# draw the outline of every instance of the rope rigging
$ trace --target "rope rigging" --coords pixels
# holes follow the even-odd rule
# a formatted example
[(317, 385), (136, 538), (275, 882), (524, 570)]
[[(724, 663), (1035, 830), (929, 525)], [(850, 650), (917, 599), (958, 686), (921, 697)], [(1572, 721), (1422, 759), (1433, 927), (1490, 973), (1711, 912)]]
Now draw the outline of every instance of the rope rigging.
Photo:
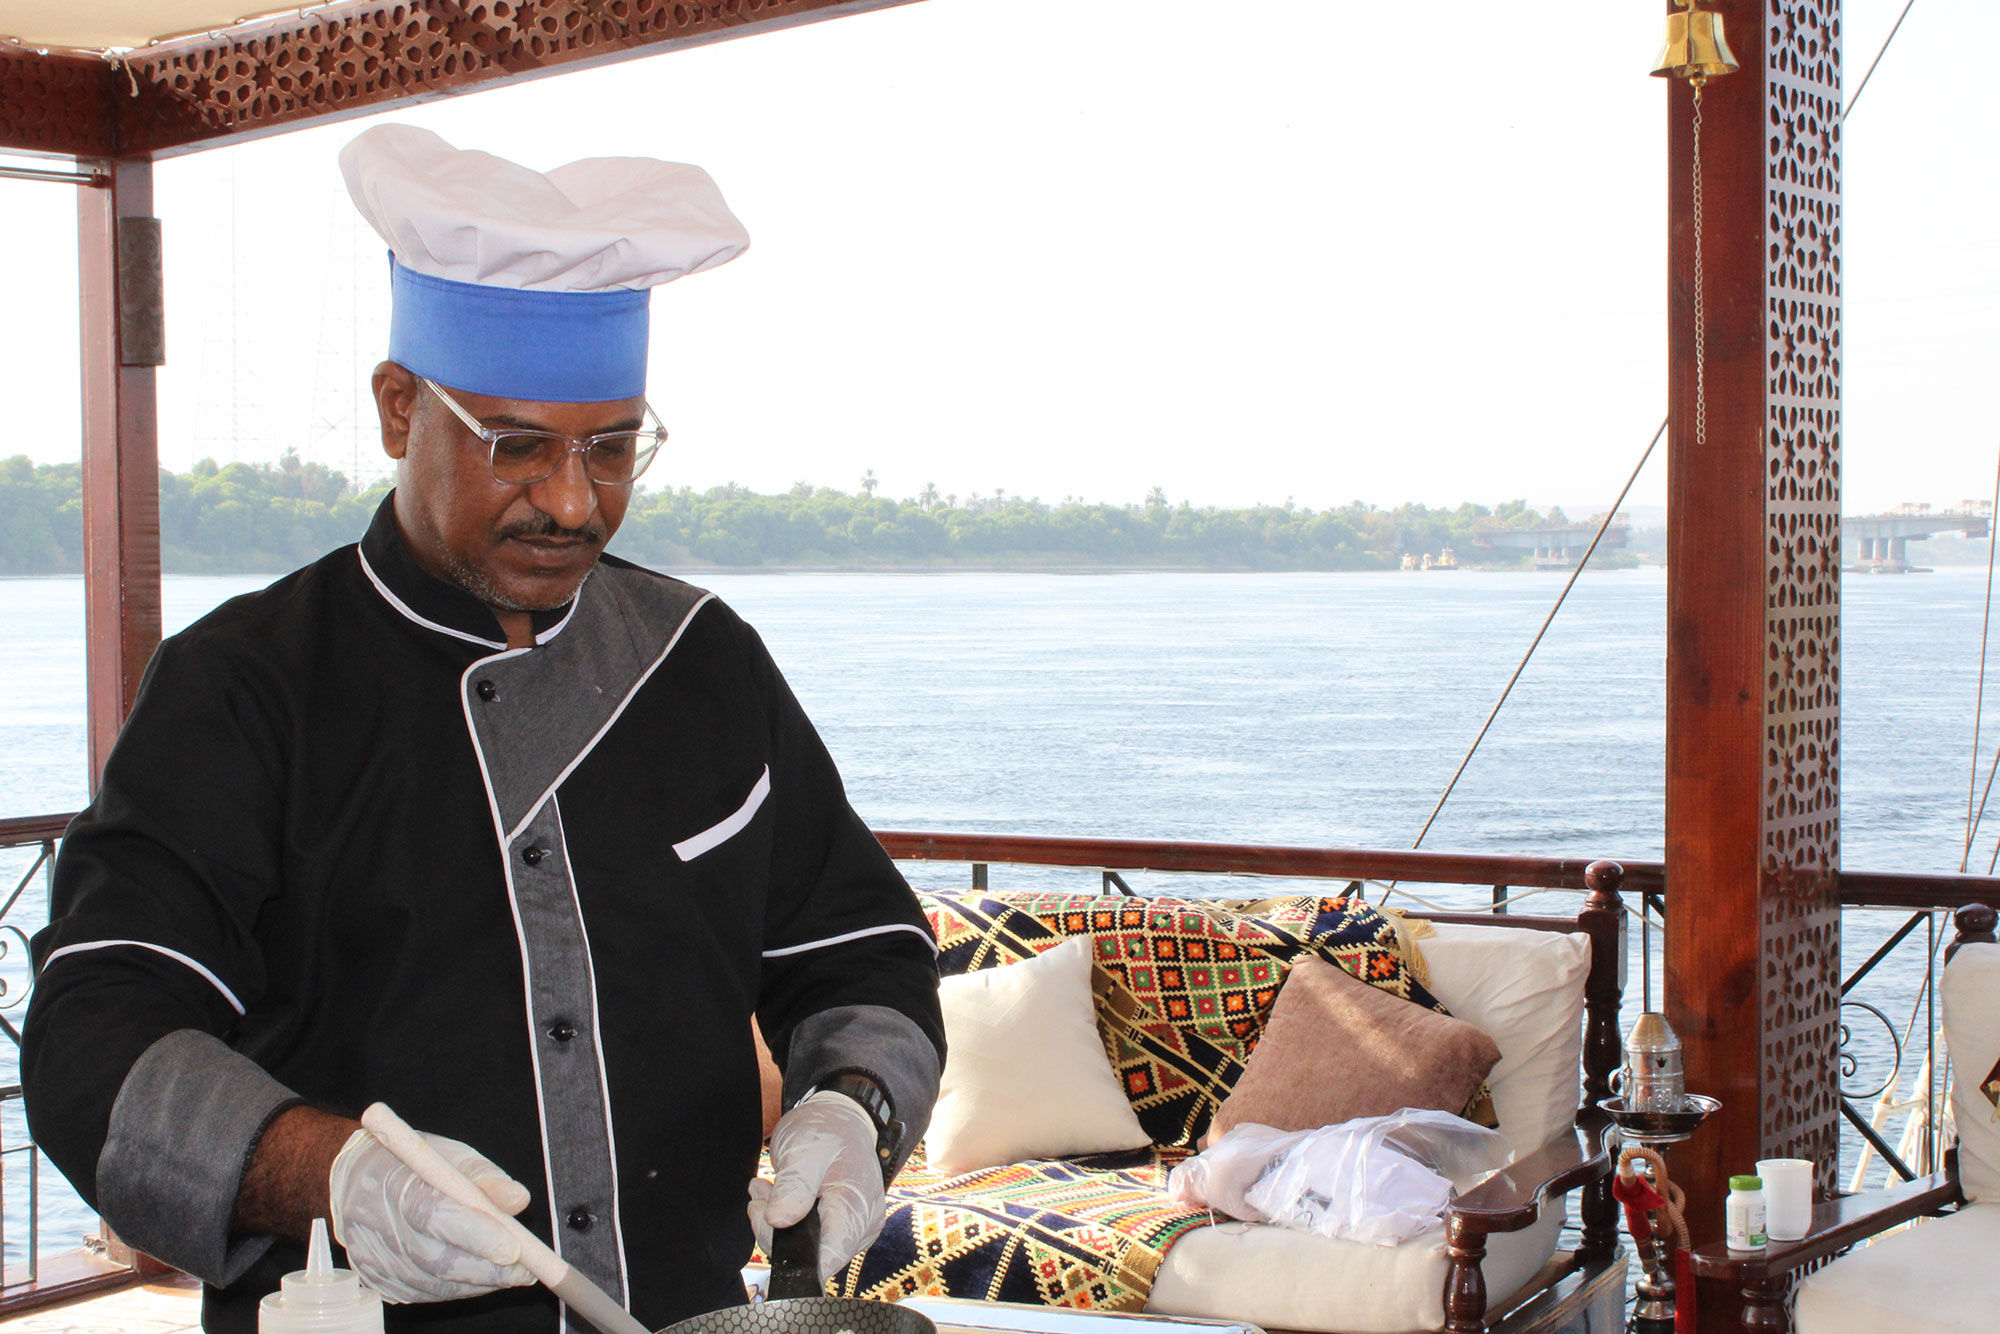
[[(1670, 422), (1663, 420), (1547, 615), (1411, 845), (1412, 849), (1421, 847), (1574, 586)], [(1978, 785), (1979, 718), (1976, 705), (1972, 773), (1968, 793), (1967, 831), (1959, 871), (1967, 870), (1978, 826), (2000, 768), (2000, 749), (1996, 753), (1974, 812), (1974, 790)], [(1705, 327), (1702, 284), (1697, 278), (1694, 289), (1694, 318), (1697, 444), (1705, 442), (1705, 396), (1703, 392)], [(1696, 274), (1701, 273), (1703, 224), (1700, 158), (1701, 88), (1698, 80), (1694, 89), (1693, 233)], [(1908, 0), (1842, 112), (1838, 123), (1845, 125), (1916, 2)], [(1987, 621), (1991, 616), (1994, 547), (2000, 543), (1989, 541)], [(1983, 622), (1980, 663), (1980, 699), (1983, 705), (1987, 633)], [(2000, 476), (1996, 476), (1994, 520), (2000, 523)], [(2000, 841), (1996, 844), (1988, 875), (2000, 870)]]

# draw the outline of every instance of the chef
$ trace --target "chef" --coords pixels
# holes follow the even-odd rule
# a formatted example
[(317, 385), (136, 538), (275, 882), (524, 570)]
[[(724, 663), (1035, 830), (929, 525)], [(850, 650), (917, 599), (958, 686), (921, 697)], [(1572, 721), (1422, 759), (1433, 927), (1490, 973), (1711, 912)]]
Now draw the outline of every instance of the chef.
[[(820, 1206), (827, 1275), (880, 1228), (884, 1183), (924, 1132), (943, 1055), (933, 941), (910, 891), (848, 802), (832, 760), (756, 634), (712, 594), (601, 553), (667, 434), (644, 397), (649, 288), (730, 261), (748, 238), (702, 170), (644, 159), (580, 160), (544, 175), (405, 126), (376, 126), (347, 146), (341, 164), (355, 204), (391, 247), (392, 335), (373, 388), (398, 483), (360, 542), (217, 610), (159, 647), (92, 805), (71, 825), (54, 872), (51, 925), (33, 941), (38, 978), (23, 1036), (23, 1084), (34, 1138), (122, 1239), (205, 1281), (204, 1330), (253, 1331), (258, 1299), (301, 1263), (310, 1219), (327, 1216), (353, 1267), (390, 1302), (390, 1328), (552, 1334), (580, 1324), (529, 1277), (499, 1224), (418, 1181), (354, 1119), (382, 1100), (649, 1327), (739, 1302), (752, 1238)], [(775, 1179), (754, 1182), (762, 1134), (753, 1015), (782, 1071), (785, 1112), (771, 1139)]]

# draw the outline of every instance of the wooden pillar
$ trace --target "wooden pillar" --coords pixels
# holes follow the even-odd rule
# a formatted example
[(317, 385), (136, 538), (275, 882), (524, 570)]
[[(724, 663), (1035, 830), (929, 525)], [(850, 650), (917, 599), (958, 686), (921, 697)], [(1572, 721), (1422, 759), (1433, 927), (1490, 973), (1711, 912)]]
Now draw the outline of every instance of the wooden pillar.
[(96, 164), (108, 174), (103, 185), (79, 189), (78, 240), (80, 279), (82, 426), (82, 494), (85, 550), (89, 757), (92, 792), (161, 634), (156, 368), (162, 361), (158, 226), (152, 215), (152, 162), (139, 158)]
[(1696, 443), (1692, 90), (1676, 80), (1668, 93), (1670, 181), (1670, 404), (1666, 850), (1669, 884), (1666, 949), (1667, 1012), (1686, 1045), (1687, 1088), (1720, 1097), (1724, 1107), (1688, 1144), (1669, 1155), (1674, 1179), (1689, 1189), (1688, 1221), (1697, 1244), (1721, 1238), (1727, 1175), (1752, 1171), (1759, 1156), (1802, 1156), (1818, 1162), (1820, 1182), (1832, 1182), (1838, 1153), (1839, 815), (1840, 205), (1840, 0), (1703, 0), (1721, 13), (1741, 71), (1709, 82), (1702, 98), (1706, 442)]

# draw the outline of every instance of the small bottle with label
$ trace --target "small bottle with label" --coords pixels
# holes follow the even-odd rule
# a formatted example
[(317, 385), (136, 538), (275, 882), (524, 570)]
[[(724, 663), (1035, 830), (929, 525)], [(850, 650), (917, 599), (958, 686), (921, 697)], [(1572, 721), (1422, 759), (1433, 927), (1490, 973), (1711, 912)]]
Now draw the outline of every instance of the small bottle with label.
[(1738, 1175), (1730, 1178), (1730, 1190), (1725, 1203), (1726, 1216), (1725, 1239), (1727, 1248), (1734, 1251), (1761, 1252), (1767, 1249), (1766, 1206), (1761, 1179), (1753, 1175)]
[(258, 1334), (383, 1334), (383, 1303), (377, 1294), (363, 1287), (354, 1271), (333, 1268), (324, 1219), (313, 1220), (306, 1269), (283, 1275), (280, 1292), (263, 1297), (259, 1312)]

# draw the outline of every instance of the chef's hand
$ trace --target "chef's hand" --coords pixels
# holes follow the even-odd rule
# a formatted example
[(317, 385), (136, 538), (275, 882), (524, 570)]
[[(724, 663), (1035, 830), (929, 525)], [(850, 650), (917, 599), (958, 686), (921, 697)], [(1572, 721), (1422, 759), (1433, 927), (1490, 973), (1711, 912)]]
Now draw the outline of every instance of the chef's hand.
[[(333, 1233), (346, 1249), (350, 1264), (369, 1288), (391, 1304), (457, 1300), (535, 1281), (519, 1263), (519, 1245), (495, 1219), (452, 1200), (427, 1184), (364, 1128), (348, 1138), (331, 1166), (329, 1181)], [(530, 1199), (528, 1190), (464, 1143), (437, 1135), (425, 1135), (428, 1143), (476, 1184), (504, 1212), (517, 1215)]]
[(858, 1103), (842, 1093), (824, 1089), (803, 1100), (778, 1120), (770, 1141), (775, 1181), (757, 1177), (750, 1184), (749, 1214), (760, 1246), (770, 1256), (773, 1231), (801, 1221), (817, 1200), (820, 1207), (821, 1231), (819, 1274), (824, 1283), (878, 1236), (885, 1220), (885, 1191), (875, 1123)]

